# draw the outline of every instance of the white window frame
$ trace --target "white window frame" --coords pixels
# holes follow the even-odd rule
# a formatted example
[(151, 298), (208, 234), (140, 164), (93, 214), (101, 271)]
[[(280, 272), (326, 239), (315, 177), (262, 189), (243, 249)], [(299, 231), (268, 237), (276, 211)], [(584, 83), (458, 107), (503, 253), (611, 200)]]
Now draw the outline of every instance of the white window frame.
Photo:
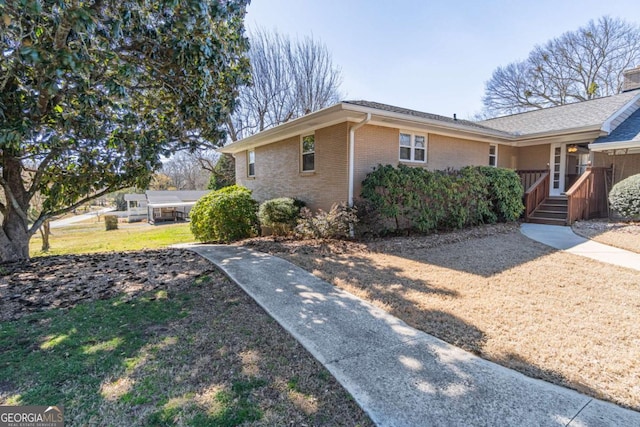
[[(398, 139), (399, 149), (398, 155), (400, 162), (419, 163), (427, 163), (428, 159), (428, 134), (422, 134), (408, 131), (400, 130)], [(402, 148), (410, 148), (410, 159), (402, 159)], [(402, 135), (408, 135), (410, 138), (410, 145), (400, 145), (401, 141)], [(416, 147), (416, 137), (424, 138), (424, 148)], [(416, 160), (416, 150), (424, 150), (424, 160)]]
[[(496, 167), (498, 167), (498, 145), (496, 144), (489, 144), (489, 166)], [(494, 154), (491, 154), (491, 148), (493, 147), (496, 149), (495, 150)], [(491, 165), (491, 161), (492, 157), (494, 159), (494, 163), (495, 164)]]
[[(255, 177), (255, 150), (248, 150), (247, 153), (247, 176), (250, 177)], [(253, 165), (253, 174), (251, 171), (251, 165)]]
[[(316, 152), (315, 147), (316, 143), (315, 138), (315, 134), (307, 134), (301, 136), (300, 141), (300, 171), (304, 173), (313, 172), (315, 171), (315, 154)], [(304, 156), (309, 154), (313, 154), (313, 169), (305, 169)], [(313, 137), (313, 151), (309, 151), (305, 152), (304, 147), (304, 140), (309, 137)]]

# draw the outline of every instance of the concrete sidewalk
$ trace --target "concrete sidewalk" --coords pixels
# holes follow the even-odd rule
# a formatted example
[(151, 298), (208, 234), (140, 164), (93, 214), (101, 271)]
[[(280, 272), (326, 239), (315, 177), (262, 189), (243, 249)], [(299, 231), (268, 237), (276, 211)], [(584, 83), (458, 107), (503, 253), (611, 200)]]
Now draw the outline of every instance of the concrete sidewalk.
[(560, 226), (525, 223), (521, 225), (521, 233), (531, 239), (560, 250), (586, 257), (599, 261), (640, 271), (640, 254), (599, 243), (577, 235), (573, 232), (571, 227), (567, 226)]
[(97, 216), (106, 214), (110, 212), (115, 211), (115, 208), (105, 208), (98, 211), (78, 215), (59, 220), (51, 221), (50, 228), (54, 229), (68, 226), (90, 219), (97, 217)]
[(640, 413), (624, 409), (565, 388), (534, 379), (485, 360), (408, 326), (400, 320), (360, 299), (325, 282), (282, 259), (240, 247), (217, 245), (196, 245), (188, 247), (217, 265), (288, 331), (332, 373), (378, 426), (623, 426), (640, 425)]

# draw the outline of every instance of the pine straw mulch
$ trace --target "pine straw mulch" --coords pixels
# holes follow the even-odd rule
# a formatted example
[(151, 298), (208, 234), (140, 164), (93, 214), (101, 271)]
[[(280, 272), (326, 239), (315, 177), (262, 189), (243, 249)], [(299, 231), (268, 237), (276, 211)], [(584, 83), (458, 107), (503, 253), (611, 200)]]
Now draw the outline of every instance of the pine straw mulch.
[(640, 253), (640, 222), (636, 221), (623, 222), (619, 221), (612, 221), (597, 219), (598, 220), (582, 221), (574, 223), (572, 227), (575, 233), (598, 242), (634, 252)]

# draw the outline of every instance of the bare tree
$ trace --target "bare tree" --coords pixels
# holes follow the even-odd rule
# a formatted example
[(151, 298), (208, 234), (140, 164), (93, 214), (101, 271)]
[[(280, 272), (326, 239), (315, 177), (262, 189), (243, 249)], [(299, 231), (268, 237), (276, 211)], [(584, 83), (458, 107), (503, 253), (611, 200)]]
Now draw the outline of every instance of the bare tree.
[(341, 78), (340, 70), (335, 66), (325, 45), (310, 37), (299, 40), (293, 40), (276, 32), (268, 32), (258, 29), (249, 35), (250, 49), (248, 54), (252, 69), (251, 76), (253, 85), (241, 89), (239, 97), (240, 105), (227, 124), (229, 138), (234, 141), (296, 118), (338, 102), (341, 96), (339, 89)]
[(162, 169), (162, 173), (171, 179), (171, 184), (168, 186), (180, 190), (199, 190), (206, 189), (210, 179), (211, 172), (202, 166), (202, 162), (207, 161), (212, 162), (215, 155), (209, 152), (201, 151), (191, 153), (184, 151), (177, 153), (164, 163)]
[(506, 66), (497, 68), (486, 85), (483, 101), (486, 113), (491, 116), (509, 114), (571, 103), (619, 93), (622, 87), (622, 72), (640, 63), (640, 28), (623, 20), (605, 16), (582, 27), (575, 31), (565, 33), (541, 46), (536, 46), (526, 60), (512, 63)]

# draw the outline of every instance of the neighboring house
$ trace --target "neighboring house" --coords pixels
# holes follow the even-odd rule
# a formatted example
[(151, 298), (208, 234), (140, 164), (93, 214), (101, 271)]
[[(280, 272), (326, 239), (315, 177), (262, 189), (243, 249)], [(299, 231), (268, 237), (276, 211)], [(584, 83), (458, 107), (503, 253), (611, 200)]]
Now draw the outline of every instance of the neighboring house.
[(188, 219), (189, 213), (197, 201), (197, 200), (210, 192), (209, 190), (203, 191), (153, 191), (149, 190), (144, 194), (126, 194), (125, 199), (127, 202), (127, 216), (129, 222), (146, 219), (149, 223), (153, 223), (167, 221), (182, 221)]
[(124, 199), (127, 203), (127, 222), (132, 222), (141, 221), (147, 219), (147, 199), (145, 194), (125, 194)]
[(379, 164), (402, 164), (436, 170), (474, 165), (488, 165), (518, 170), (527, 193), (525, 218), (530, 221), (566, 224), (578, 219), (607, 215), (606, 196), (612, 184), (632, 174), (640, 173), (640, 67), (625, 72), (624, 92), (618, 95), (477, 122), (452, 118), (366, 101), (345, 101), (259, 133), (221, 148), (220, 152), (233, 154), (236, 160), (236, 182), (252, 190), (257, 201), (286, 196), (301, 199), (312, 209), (328, 209), (336, 202), (353, 203), (360, 193), (361, 181)]
[(201, 191), (196, 190), (184, 191), (152, 191), (150, 190), (145, 193), (147, 198), (148, 220), (152, 223), (164, 221), (180, 221), (188, 219), (189, 213), (197, 201), (199, 199), (210, 192), (209, 190)]

